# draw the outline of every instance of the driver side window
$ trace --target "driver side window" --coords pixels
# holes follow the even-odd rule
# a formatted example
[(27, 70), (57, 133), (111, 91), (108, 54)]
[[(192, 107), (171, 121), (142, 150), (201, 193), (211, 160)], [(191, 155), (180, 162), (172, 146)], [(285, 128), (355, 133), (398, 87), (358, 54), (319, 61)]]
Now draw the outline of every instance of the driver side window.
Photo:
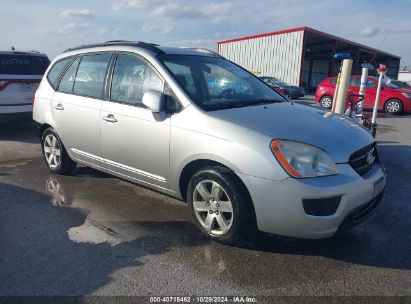
[(366, 84), (366, 88), (375, 88), (375, 81), (371, 80), (368, 80)]
[(154, 71), (147, 61), (140, 57), (134, 56), (135, 55), (120, 54), (117, 58), (113, 74), (111, 89), (111, 100), (133, 105), (144, 107), (142, 100), (144, 93), (150, 90), (163, 91), (163, 81)]

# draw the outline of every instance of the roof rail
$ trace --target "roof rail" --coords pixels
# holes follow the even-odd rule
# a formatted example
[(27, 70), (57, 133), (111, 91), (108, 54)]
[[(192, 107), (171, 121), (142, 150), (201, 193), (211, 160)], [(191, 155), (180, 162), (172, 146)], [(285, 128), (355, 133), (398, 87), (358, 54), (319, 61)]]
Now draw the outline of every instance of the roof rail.
[(196, 51), (205, 53), (211, 55), (221, 58), (222, 58), (226, 59), (225, 58), (219, 54), (206, 48), (192, 48), (188, 47), (187, 49), (194, 50)]
[(156, 54), (164, 54), (164, 53), (161, 49), (157, 47), (159, 45), (143, 42), (138, 41), (116, 40), (111, 40), (113, 41), (108, 41), (101, 43), (91, 44), (85, 45), (81, 45), (77, 47), (70, 48), (65, 50), (63, 53), (75, 50), (77, 50), (96, 47), (109, 46), (131, 46), (143, 48)]

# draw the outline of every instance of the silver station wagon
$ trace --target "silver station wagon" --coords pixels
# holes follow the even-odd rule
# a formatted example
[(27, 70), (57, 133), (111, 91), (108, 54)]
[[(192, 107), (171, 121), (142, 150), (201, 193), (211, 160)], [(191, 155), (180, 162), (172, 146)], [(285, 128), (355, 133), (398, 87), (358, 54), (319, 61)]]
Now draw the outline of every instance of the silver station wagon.
[(357, 224), (370, 215), (381, 200), (386, 182), (385, 173), (379, 161), (375, 141), (366, 130), (342, 116), (290, 102), (248, 71), (208, 50), (164, 47), (141, 42), (113, 41), (69, 49), (54, 59), (42, 80), (35, 96), (33, 115), (39, 129), (44, 158), (51, 171), (60, 174), (68, 174), (78, 162), (188, 202), (195, 221), (204, 233), (221, 242), (234, 244), (255, 230), (269, 233), (301, 238), (324, 238), (332, 236), (338, 231)]

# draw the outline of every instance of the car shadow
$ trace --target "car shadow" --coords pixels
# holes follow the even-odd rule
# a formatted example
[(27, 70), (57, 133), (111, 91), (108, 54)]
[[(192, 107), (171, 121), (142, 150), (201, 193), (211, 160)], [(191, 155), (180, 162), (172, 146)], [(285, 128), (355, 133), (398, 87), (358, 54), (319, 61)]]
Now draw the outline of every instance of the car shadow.
[(75, 170), (70, 174), (74, 176), (86, 178), (91, 177), (96, 178), (94, 177), (103, 178), (112, 178), (113, 176), (109, 174), (102, 171), (97, 170), (93, 168), (84, 166), (80, 166), (78, 165)]

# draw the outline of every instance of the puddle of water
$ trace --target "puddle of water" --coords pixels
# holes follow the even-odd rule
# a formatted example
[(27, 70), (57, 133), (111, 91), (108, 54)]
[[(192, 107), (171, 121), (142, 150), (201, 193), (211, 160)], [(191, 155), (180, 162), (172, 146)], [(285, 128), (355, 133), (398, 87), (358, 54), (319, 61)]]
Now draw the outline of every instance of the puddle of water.
[(10, 169), (20, 167), (28, 164), (32, 160), (24, 160), (26, 161), (13, 162), (9, 162), (1, 164), (0, 163), (0, 168), (5, 168)]
[(85, 223), (81, 226), (75, 227), (70, 228), (67, 232), (70, 240), (76, 243), (87, 243), (96, 244), (107, 243), (113, 246), (120, 244), (122, 242), (121, 238), (117, 236), (117, 233), (110, 229), (101, 225), (101, 224), (90, 219), (86, 219)]

